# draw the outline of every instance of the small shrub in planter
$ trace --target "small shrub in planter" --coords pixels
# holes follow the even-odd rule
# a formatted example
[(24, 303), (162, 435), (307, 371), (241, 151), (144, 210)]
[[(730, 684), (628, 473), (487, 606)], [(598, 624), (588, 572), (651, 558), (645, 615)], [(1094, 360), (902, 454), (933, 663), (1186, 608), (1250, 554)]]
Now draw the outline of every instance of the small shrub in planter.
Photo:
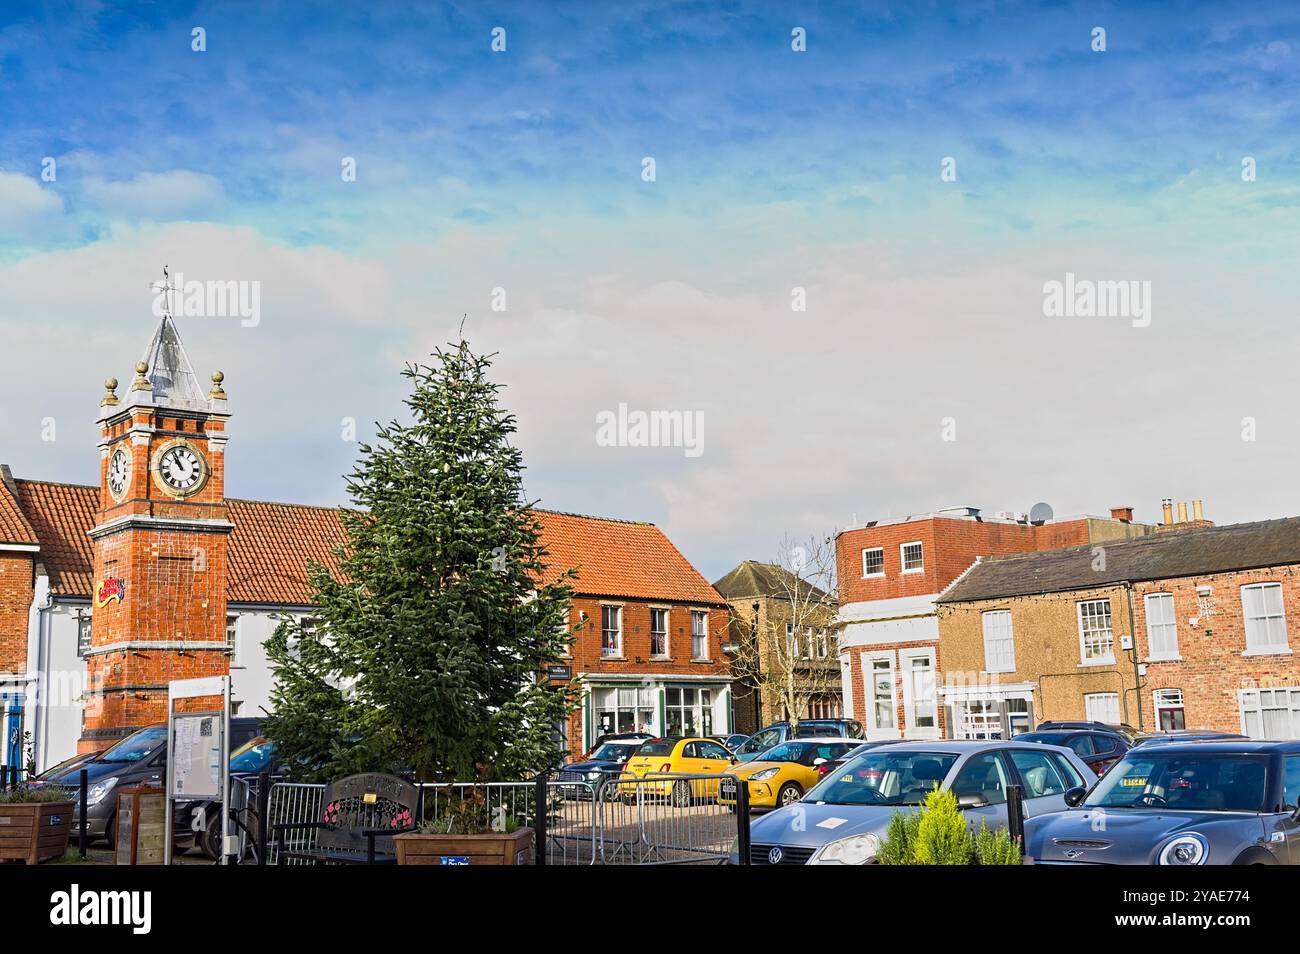
[(402, 834), (393, 837), (399, 865), (524, 865), (530, 863), (533, 846), (533, 829), (522, 824), (519, 818), (506, 814), (503, 808), (491, 813), (480, 795), (475, 794), (466, 799), (449, 803), (437, 818), (424, 823), (418, 832)]
[(1016, 865), (1023, 863), (1020, 846), (1013, 841), (1006, 829), (990, 830), (983, 820), (979, 832), (973, 835), (952, 793), (936, 787), (927, 797), (924, 805), (918, 813), (894, 813), (877, 857), (877, 863), (887, 865)]
[(0, 792), (0, 860), (22, 860), (29, 864), (62, 857), (67, 848), (71, 828), (73, 803), (66, 791), (57, 786), (21, 786), (6, 792)]

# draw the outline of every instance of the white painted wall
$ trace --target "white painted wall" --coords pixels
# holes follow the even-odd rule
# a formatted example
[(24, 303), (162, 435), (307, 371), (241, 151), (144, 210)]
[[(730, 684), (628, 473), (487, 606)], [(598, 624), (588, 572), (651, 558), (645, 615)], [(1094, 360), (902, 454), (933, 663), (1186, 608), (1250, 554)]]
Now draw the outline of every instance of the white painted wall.
[[(38, 772), (73, 755), (82, 730), (83, 694), (86, 684), (86, 663), (77, 655), (78, 611), (91, 612), (88, 603), (51, 602), (47, 607), (48, 579), (39, 576), (30, 619), (25, 727), (32, 734)], [(238, 616), (235, 657), (231, 660), (232, 702), (239, 703), (237, 714), (245, 716), (264, 715), (269, 710), (273, 681), (263, 644), (275, 629), (283, 610), (231, 607), (228, 614)]]

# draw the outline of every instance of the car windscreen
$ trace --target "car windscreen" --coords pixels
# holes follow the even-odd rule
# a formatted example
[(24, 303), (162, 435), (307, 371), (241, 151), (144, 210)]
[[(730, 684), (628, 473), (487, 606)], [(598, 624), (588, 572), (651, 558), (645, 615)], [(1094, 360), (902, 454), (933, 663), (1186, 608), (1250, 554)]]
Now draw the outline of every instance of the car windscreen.
[(805, 800), (847, 805), (919, 805), (936, 785), (941, 785), (958, 757), (953, 753), (929, 752), (897, 752), (885, 747), (855, 758), (832, 772), (806, 796)]
[(1084, 801), (1085, 807), (1171, 810), (1259, 812), (1265, 810), (1267, 758), (1259, 755), (1218, 753), (1208, 754), (1159, 754), (1143, 749), (1136, 749), (1110, 769)]
[(673, 740), (652, 740), (641, 745), (636, 754), (641, 755), (670, 755), (677, 743)]
[(231, 754), (229, 767), (229, 771), (253, 773), (261, 771), (269, 765), (274, 755), (274, 743), (265, 737), (259, 736), (250, 740)]
[(623, 742), (618, 743), (608, 742), (596, 748), (589, 757), (593, 760), (602, 760), (619, 762), (624, 761), (642, 745), (638, 742), (629, 743)]
[(761, 762), (802, 762), (807, 755), (816, 747), (815, 741), (808, 741), (793, 741), (774, 746), (761, 756)]
[(167, 726), (156, 726), (142, 729), (128, 736), (107, 750), (99, 757), (99, 761), (130, 763), (138, 761), (146, 756), (159, 745), (166, 741)]

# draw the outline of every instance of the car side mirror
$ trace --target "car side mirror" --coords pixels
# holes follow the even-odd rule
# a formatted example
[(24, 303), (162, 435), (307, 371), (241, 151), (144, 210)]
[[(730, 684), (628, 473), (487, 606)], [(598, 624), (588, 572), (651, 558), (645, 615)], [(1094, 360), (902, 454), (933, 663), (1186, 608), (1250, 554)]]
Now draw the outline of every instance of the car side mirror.
[(959, 809), (970, 809), (983, 807), (988, 804), (982, 795), (975, 793), (965, 793), (958, 796), (957, 803)]
[(1067, 790), (1063, 796), (1063, 800), (1068, 807), (1076, 807), (1082, 802), (1087, 790), (1083, 787), (1074, 787)]

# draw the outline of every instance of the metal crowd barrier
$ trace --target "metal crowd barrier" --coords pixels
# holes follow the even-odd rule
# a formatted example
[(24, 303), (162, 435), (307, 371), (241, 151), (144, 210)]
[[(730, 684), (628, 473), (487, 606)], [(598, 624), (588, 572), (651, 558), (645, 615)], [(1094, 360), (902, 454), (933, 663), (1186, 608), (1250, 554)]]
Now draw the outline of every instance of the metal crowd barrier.
[[(534, 781), (484, 783), (421, 784), (421, 824), (436, 825), (450, 807), (472, 795), (482, 799), (494, 824), (510, 819), (537, 832), (536, 863), (548, 865), (643, 865), (723, 863), (748, 830), (747, 812), (734, 811), (735, 786), (732, 777), (706, 774), (653, 774), (640, 778), (614, 777), (593, 781), (564, 772)], [(319, 820), (324, 785), (278, 782), (271, 785), (265, 799), (266, 832), (278, 824)], [(298, 835), (297, 846), (312, 847), (315, 833), (309, 830)], [(273, 841), (265, 850), (266, 863), (279, 863)], [(284, 863), (312, 863), (287, 858)]]

